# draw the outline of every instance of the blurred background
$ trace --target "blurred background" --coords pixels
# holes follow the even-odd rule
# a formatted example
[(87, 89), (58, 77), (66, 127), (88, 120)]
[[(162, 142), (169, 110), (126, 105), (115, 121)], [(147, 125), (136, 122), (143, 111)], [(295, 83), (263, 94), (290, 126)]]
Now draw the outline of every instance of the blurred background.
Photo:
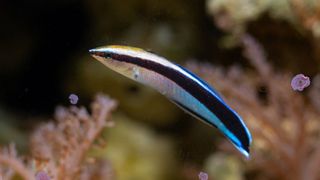
[[(210, 179), (226, 179), (230, 180), (255, 179), (320, 179), (320, 174), (313, 169), (320, 164), (319, 124), (320, 118), (320, 79), (318, 75), (320, 67), (320, 3), (315, 0), (151, 0), (77, 0), (17, 1), (1, 0), (0, 5), (0, 141), (2, 145), (15, 141), (20, 152), (28, 153), (28, 136), (38, 124), (52, 119), (55, 107), (59, 105), (70, 106), (69, 95), (73, 93), (79, 96), (78, 106), (88, 106), (95, 94), (102, 92), (109, 95), (118, 101), (119, 106), (113, 116), (116, 126), (103, 133), (109, 146), (97, 154), (109, 159), (116, 173), (117, 179), (198, 179), (198, 174), (202, 171), (208, 173)], [(109, 44), (127, 45), (134, 46), (149, 50), (187, 67), (212, 84), (239, 113), (244, 119), (253, 133), (254, 142), (252, 148), (253, 158), (246, 160), (234, 150), (217, 130), (206, 125), (186, 114), (154, 90), (136, 83), (110, 70), (89, 56), (88, 49)], [(311, 86), (302, 92), (294, 92), (290, 86), (291, 77), (302, 72), (311, 78)], [(288, 171), (298, 172), (288, 176)], [(308, 164), (310, 158), (315, 160)]]

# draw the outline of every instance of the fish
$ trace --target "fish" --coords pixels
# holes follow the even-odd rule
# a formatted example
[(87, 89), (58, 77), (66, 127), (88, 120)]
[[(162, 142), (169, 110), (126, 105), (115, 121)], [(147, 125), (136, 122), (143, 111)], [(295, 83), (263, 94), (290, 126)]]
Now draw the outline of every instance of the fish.
[(249, 130), (240, 116), (231, 108), (230, 108), (216, 90), (199, 77), (180, 65), (171, 62), (165, 58), (143, 49), (134, 47), (117, 45), (110, 45), (96, 48), (89, 50), (89, 53), (97, 60), (109, 68), (133, 80), (153, 88), (158, 91), (179, 107), (196, 118), (209, 125), (218, 129), (239, 151), (242, 154), (248, 159), (250, 155), (249, 148), (252, 142), (252, 138)]

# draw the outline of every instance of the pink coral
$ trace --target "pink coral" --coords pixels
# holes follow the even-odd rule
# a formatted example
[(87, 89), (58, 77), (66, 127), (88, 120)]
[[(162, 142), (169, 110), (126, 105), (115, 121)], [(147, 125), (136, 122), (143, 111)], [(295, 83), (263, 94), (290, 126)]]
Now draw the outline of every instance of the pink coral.
[[(228, 69), (210, 66), (206, 64), (189, 63), (188, 67), (218, 89), (225, 96), (228, 103), (237, 110), (246, 122), (253, 136), (252, 156), (250, 162), (247, 163), (248, 167), (248, 171), (259, 172), (260, 177), (255, 177), (254, 179), (269, 177), (269, 179), (302, 179), (315, 180), (320, 178), (318, 168), (320, 164), (320, 145), (318, 138), (320, 131), (319, 125), (320, 109), (317, 97), (320, 97), (320, 91), (316, 90), (319, 86), (312, 86), (310, 90), (312, 94), (310, 101), (306, 101), (303, 94), (293, 92), (289, 83), (291, 80), (291, 75), (283, 72), (277, 72), (269, 65), (262, 46), (250, 35), (245, 35), (240, 38), (242, 41), (245, 55), (251, 64), (255, 68), (255, 72), (245, 73), (241, 68), (235, 67)], [(227, 144), (223, 144), (222, 147), (227, 149), (231, 148)], [(259, 96), (262, 91), (266, 97)]]
[[(92, 146), (96, 145), (95, 143), (99, 138), (102, 131), (108, 124), (111, 120), (110, 118), (112, 110), (115, 108), (117, 103), (113, 100), (101, 94), (96, 97), (91, 109), (93, 111), (90, 115), (84, 107), (79, 108), (74, 106), (68, 108), (58, 107), (55, 114), (56, 118), (56, 122), (51, 122), (44, 124), (37, 128), (31, 138), (31, 148), (32, 154), (29, 162), (23, 161), (19, 158), (13, 145), (8, 148), (2, 148), (0, 155), (0, 164), (8, 167), (6, 168), (0, 166), (0, 173), (6, 179), (12, 179), (13, 175), (16, 173), (24, 179), (29, 180), (35, 179), (39, 180), (52, 178), (58, 180), (65, 180), (78, 179), (82, 180), (89, 179), (104, 179), (104, 177), (112, 177), (112, 172), (110, 164), (105, 160), (94, 159), (89, 161), (87, 157), (87, 153)], [(45, 168), (46, 172), (43, 171)], [(31, 164), (33, 165), (31, 169)]]
[(71, 94), (70, 93), (69, 98), (70, 103), (74, 105), (77, 104), (77, 103), (79, 99), (79, 97), (75, 94)]
[(50, 180), (50, 179), (49, 175), (45, 172), (44, 171), (40, 171), (36, 173), (36, 175), (35, 180)]
[(291, 82), (291, 86), (293, 90), (298, 91), (302, 91), (307, 87), (310, 85), (310, 78), (302, 74), (298, 74), (292, 78)]
[(198, 176), (199, 176), (199, 180), (208, 180), (208, 174), (204, 172), (200, 172)]

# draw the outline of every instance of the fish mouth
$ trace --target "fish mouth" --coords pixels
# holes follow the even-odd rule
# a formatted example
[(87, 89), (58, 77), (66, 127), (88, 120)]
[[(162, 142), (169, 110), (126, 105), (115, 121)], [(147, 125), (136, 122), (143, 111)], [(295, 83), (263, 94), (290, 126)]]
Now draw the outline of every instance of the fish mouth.
[(101, 51), (98, 51), (100, 50), (93, 48), (95, 49), (89, 49), (89, 52), (91, 56), (101, 56), (101, 54), (102, 56)]
[(92, 56), (93, 55), (96, 53), (96, 49), (90, 49), (89, 52)]
[(105, 60), (104, 55), (105, 57), (105, 53), (104, 51), (100, 49), (94, 48), (95, 49), (91, 49), (90, 48), (89, 53), (94, 59), (99, 61), (99, 62), (103, 63)]
[(91, 56), (94, 56), (103, 57), (104, 53), (104, 52), (98, 49), (94, 48), (95, 49), (90, 49), (89, 52)]

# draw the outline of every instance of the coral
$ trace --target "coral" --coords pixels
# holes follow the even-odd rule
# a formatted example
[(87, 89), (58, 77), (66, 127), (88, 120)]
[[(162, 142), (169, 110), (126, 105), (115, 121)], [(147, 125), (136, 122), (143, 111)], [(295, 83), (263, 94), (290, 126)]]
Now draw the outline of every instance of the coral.
[(98, 94), (95, 101), (92, 105), (92, 111), (91, 116), (84, 107), (79, 108), (74, 106), (68, 108), (58, 107), (55, 114), (56, 122), (50, 122), (42, 125), (37, 128), (31, 138), (31, 158), (27, 161), (22, 161), (17, 157), (16, 152), (13, 146), (9, 146), (9, 148), (3, 148), (0, 158), (0, 162), (5, 168), (1, 167), (1, 173), (8, 177), (4, 179), (10, 179), (15, 173), (25, 179), (34, 179), (36, 172), (38, 177), (39, 173), (46, 174), (53, 179), (62, 179), (66, 180), (71, 179), (103, 179), (110, 176), (112, 173), (110, 165), (104, 159), (96, 159), (87, 157), (87, 153), (91, 147), (95, 146), (98, 139), (103, 129), (108, 125), (112, 124), (110, 120), (111, 112), (116, 106), (116, 102), (105, 96)]
[[(219, 67), (215, 67), (205, 64), (197, 64), (193, 62), (189, 63), (188, 67), (192, 70), (197, 73), (224, 94), (228, 103), (237, 110), (244, 119), (253, 135), (253, 145), (251, 149), (251, 159), (248, 165), (248, 173), (252, 172), (259, 171), (261, 176), (265, 176), (274, 179), (305, 179), (314, 180), (319, 178), (320, 174), (317, 170), (320, 163), (320, 145), (317, 139), (320, 133), (319, 122), (319, 101), (320, 91), (312, 90), (316, 87), (311, 84), (310, 93), (313, 93), (309, 100), (302, 94), (291, 89), (290, 83), (292, 74), (284, 72), (278, 72), (273, 69), (267, 61), (265, 53), (261, 45), (251, 35), (245, 34), (239, 38), (242, 43), (244, 56), (248, 59), (255, 71), (249, 73), (245, 73), (237, 66), (226, 69)], [(224, 144), (224, 148), (230, 145)]]
[(208, 180), (208, 174), (204, 172), (200, 172), (198, 176), (199, 178), (199, 180)]
[(211, 179), (224, 180), (242, 180), (244, 179), (243, 168), (241, 161), (236, 157), (229, 155), (224, 154), (226, 153), (215, 153), (211, 155), (206, 159), (204, 166)]
[(294, 90), (298, 91), (302, 91), (307, 87), (310, 85), (310, 78), (302, 74), (299, 74), (293, 77), (291, 82), (291, 86), (293, 89)]
[(12, 179), (14, 176), (16, 171), (16, 173), (17, 173), (23, 178), (27, 180), (32, 180), (33, 178), (33, 173), (30, 169), (30, 166), (26, 165), (25, 164), (23, 160), (17, 156), (17, 152), (15, 148), (14, 144), (10, 144), (9, 146), (1, 149), (0, 158), (0, 179)]
[(209, 14), (214, 15), (215, 20), (217, 25), (222, 29), (228, 31), (241, 31), (245, 30), (246, 26), (249, 22), (254, 20), (260, 17), (263, 13), (268, 12), (274, 17), (287, 20), (292, 22), (294, 17), (291, 9), (289, 0), (260, 0), (256, 1), (240, 0), (207, 0), (207, 10)]
[(320, 5), (314, 0), (259, 0), (255, 1), (241, 0), (207, 0), (207, 9), (210, 14), (214, 15), (216, 23), (219, 27), (225, 30), (230, 31), (243, 31), (248, 23), (254, 20), (259, 18), (263, 14), (267, 13), (272, 17), (278, 19), (285, 20), (291, 23), (309, 31), (316, 37), (320, 37)]
[(177, 165), (176, 158), (172, 142), (166, 137), (161, 136), (153, 131), (145, 125), (134, 121), (120, 114), (117, 114), (113, 117), (116, 123), (116, 126), (103, 132), (104, 139), (108, 142), (108, 147), (101, 149), (97, 149), (91, 153), (99, 157), (104, 157), (112, 163), (116, 176), (118, 180), (136, 179), (143, 180), (149, 180), (176, 179)]
[(299, 24), (303, 26), (303, 27), (311, 32), (315, 37), (319, 38), (320, 36), (320, 4), (315, 0), (309, 0), (305, 1), (301, 0), (290, 0), (291, 6), (293, 8), (291, 8)]
[(49, 176), (46, 172), (40, 171), (36, 173), (35, 178), (37, 180), (50, 180), (50, 177)]
[(78, 103), (79, 97), (75, 94), (71, 94), (70, 93), (69, 98), (70, 103), (74, 105)]

